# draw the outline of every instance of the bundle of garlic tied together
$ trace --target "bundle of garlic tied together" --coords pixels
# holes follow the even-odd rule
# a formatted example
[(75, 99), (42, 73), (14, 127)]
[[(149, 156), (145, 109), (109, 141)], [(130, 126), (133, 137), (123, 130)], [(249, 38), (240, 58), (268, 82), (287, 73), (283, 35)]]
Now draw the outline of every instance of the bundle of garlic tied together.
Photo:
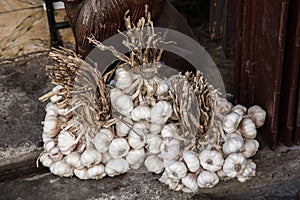
[[(112, 47), (107, 47), (92, 38), (88, 38), (101, 50), (111, 50), (120, 60), (119, 65), (103, 75), (69, 50), (55, 50), (49, 54), (58, 63), (53, 66), (47, 66), (47, 72), (53, 83), (57, 85), (52, 91), (40, 98), (41, 102), (50, 99), (46, 107), (46, 113), (42, 136), (44, 144), (44, 149), (38, 160), (54, 174), (67, 177), (74, 175), (81, 179), (100, 179), (106, 176), (116, 176), (145, 166), (148, 171), (162, 175), (159, 180), (174, 190), (181, 190), (187, 192), (196, 192), (201, 188), (209, 188), (215, 186), (220, 180), (236, 178), (242, 183), (255, 175), (256, 165), (250, 158), (257, 153), (259, 144), (255, 139), (258, 128), (264, 124), (266, 112), (258, 106), (253, 106), (248, 109), (241, 105), (234, 106), (225, 99), (220, 97), (217, 91), (204, 80), (200, 72), (175, 75), (168, 77), (158, 76), (157, 70), (160, 66), (159, 60), (163, 51), (153, 48), (160, 39), (153, 31), (150, 16), (146, 18), (141, 18), (136, 26), (132, 25), (129, 18), (125, 18), (129, 38), (123, 43), (131, 50), (130, 58), (120, 54)], [(146, 46), (151, 48), (143, 48), (141, 39), (147, 42)], [(140, 27), (146, 27), (146, 31), (142, 32)]]

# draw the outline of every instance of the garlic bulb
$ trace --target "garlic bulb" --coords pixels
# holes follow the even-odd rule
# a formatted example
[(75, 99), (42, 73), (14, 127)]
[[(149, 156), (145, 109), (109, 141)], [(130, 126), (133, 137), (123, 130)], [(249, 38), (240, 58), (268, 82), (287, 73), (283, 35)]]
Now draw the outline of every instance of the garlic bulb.
[(178, 155), (179, 155), (180, 151), (180, 141), (179, 141), (176, 139), (170, 139), (166, 140), (163, 140), (163, 141), (160, 148), (161, 152), (161, 157), (165, 160), (175, 160)]
[(55, 147), (54, 147), (49, 151), (49, 155), (53, 161), (57, 161), (62, 159), (63, 158), (63, 154), (62, 154), (57, 146)]
[(80, 169), (74, 169), (74, 172), (75, 176), (76, 176), (80, 179), (85, 180), (89, 178), (87, 174), (87, 168), (84, 168)]
[(133, 80), (129, 72), (125, 69), (121, 67), (116, 70), (115, 75), (116, 87), (121, 88), (119, 89), (124, 89), (128, 87), (132, 84)]
[(239, 130), (243, 137), (251, 139), (254, 139), (256, 137), (257, 133), (256, 127), (253, 121), (249, 118), (244, 118), (246, 119), (243, 119), (240, 125), (240, 126)]
[(181, 179), (185, 177), (187, 173), (187, 169), (184, 163), (179, 161), (175, 161), (171, 163), (166, 167), (166, 171), (168, 175), (171, 179)]
[(154, 105), (151, 110), (151, 122), (157, 124), (163, 124), (167, 122), (167, 121), (171, 116), (173, 111), (172, 109), (172, 105), (169, 103), (165, 101), (160, 101)]
[(65, 160), (61, 160), (59, 161), (53, 162), (50, 166), (49, 168), (51, 172), (52, 173), (59, 176), (64, 177), (68, 177), (73, 175), (73, 171), (71, 167), (71, 166), (66, 163)]
[(112, 134), (111, 130), (107, 129), (101, 129), (99, 133), (96, 134), (93, 141), (95, 149), (100, 152), (103, 153), (107, 151), (109, 147), (110, 143), (111, 142), (113, 138), (113, 134)]
[(201, 152), (199, 156), (200, 162), (202, 167), (207, 170), (213, 172), (215, 172), (221, 169), (223, 169), (222, 168), (224, 161), (223, 157), (221, 153), (215, 150), (205, 150)]
[(246, 166), (246, 159), (242, 153), (232, 153), (225, 159), (223, 167), (223, 170), (227, 177), (232, 178), (239, 176), (244, 170)]
[(247, 113), (249, 116), (254, 122), (256, 126), (256, 128), (258, 128), (262, 126), (265, 122), (266, 117), (266, 113), (260, 106), (256, 105), (254, 106), (253, 106), (249, 108)]
[(228, 99), (222, 98), (218, 98), (218, 101), (216, 101), (216, 106), (214, 108), (214, 112), (220, 114), (221, 116), (228, 115), (226, 114), (230, 113), (231, 109), (232, 109), (232, 105), (231, 103), (226, 100)]
[(158, 83), (156, 92), (158, 96), (166, 94), (168, 94), (169, 88), (170, 88), (169, 83), (167, 80), (163, 80), (159, 82)]
[(91, 179), (95, 179), (98, 180), (106, 176), (105, 169), (103, 165), (101, 164), (99, 164), (87, 169), (87, 177)]
[(240, 115), (240, 116), (244, 116), (247, 111), (247, 108), (246, 107), (239, 104), (237, 105), (235, 105), (232, 109), (232, 111)]
[(134, 149), (130, 151), (129, 152), (127, 156), (126, 155), (126, 160), (129, 164), (131, 169), (136, 169), (140, 168), (140, 167), (143, 163), (145, 159), (146, 155), (144, 149), (144, 148), (140, 149)]
[(259, 145), (258, 141), (257, 141), (253, 139), (246, 139), (243, 147), (242, 152), (246, 158), (249, 158), (255, 155), (258, 150), (259, 146)]
[(132, 128), (133, 127), (133, 123), (131, 119), (129, 118), (123, 118), (121, 121), (120, 119), (116, 121), (116, 134), (121, 137), (123, 137), (127, 136), (129, 132)]
[(182, 184), (180, 184), (180, 180), (171, 179), (168, 175), (166, 171), (162, 174), (162, 175), (160, 179), (158, 180), (161, 182), (167, 185), (168, 185), (171, 190), (179, 191), (183, 189), (184, 187), (184, 185)]
[(81, 155), (80, 160), (83, 166), (89, 167), (94, 164), (99, 164), (101, 162), (102, 158), (102, 154), (95, 149), (90, 147), (91, 148), (87, 148)]
[(146, 167), (148, 171), (153, 172), (157, 174), (161, 173), (164, 169), (163, 160), (156, 155), (152, 155), (148, 156), (145, 160), (144, 164)]
[(159, 134), (161, 131), (163, 126), (161, 124), (157, 124), (151, 123), (149, 129), (150, 133), (153, 134)]
[(219, 178), (215, 172), (206, 171), (202, 171), (199, 175), (197, 179), (198, 186), (201, 188), (210, 188), (214, 187), (219, 181)]
[(67, 155), (69, 154), (75, 149), (76, 145), (75, 141), (75, 137), (71, 132), (65, 131), (61, 131), (59, 135), (58, 136), (58, 143), (57, 145), (60, 150), (62, 154)]
[(177, 126), (174, 123), (170, 123), (166, 125), (162, 128), (161, 133), (161, 134), (163, 138), (170, 137), (174, 137), (178, 135), (178, 131), (179, 131)]
[(197, 175), (195, 174), (189, 173), (183, 178), (182, 179), (182, 184), (187, 188), (182, 190), (185, 192), (190, 192), (194, 193), (198, 192), (199, 189), (197, 181)]
[(49, 138), (53, 138), (56, 137), (60, 130), (59, 125), (59, 121), (57, 117), (55, 116), (50, 115), (46, 115), (44, 122), (43, 133), (44, 134), (48, 136)]
[[(63, 97), (59, 95), (54, 95), (50, 97), (50, 101), (53, 103), (55, 103), (61, 100), (62, 100)], [(56, 86), (52, 89), (52, 92), (55, 92), (64, 88), (60, 85), (58, 85)]]
[(228, 155), (232, 153), (233, 153), (237, 152), (241, 150), (244, 144), (244, 141), (242, 136), (237, 133), (230, 133), (232, 134), (228, 134), (224, 144), (223, 145), (222, 149), (225, 154)]
[(186, 164), (186, 165), (190, 172), (197, 172), (200, 168), (200, 162), (198, 156), (196, 152), (189, 150), (185, 150), (187, 151), (184, 151), (183, 155), (183, 159)]
[(46, 106), (45, 108), (46, 114), (46, 116), (50, 116), (57, 117), (58, 115), (58, 107), (53, 103), (49, 102)]
[(137, 134), (135, 130), (137, 129), (134, 129), (130, 131), (128, 138), (128, 142), (131, 147), (135, 149), (139, 149), (143, 147), (145, 144), (144, 137), (140, 135)]
[(224, 117), (223, 124), (223, 128), (226, 133), (232, 133), (238, 128), (239, 124), (242, 119), (242, 117), (238, 114), (234, 112), (232, 112), (228, 114)]
[(109, 152), (105, 152), (103, 153), (102, 154), (102, 158), (101, 163), (103, 164), (107, 164), (112, 158), (112, 157)]
[(160, 148), (162, 141), (161, 137), (158, 135), (151, 135), (147, 137), (146, 141), (147, 145), (146, 148), (147, 148), (149, 153), (156, 154), (160, 153)]
[(105, 167), (105, 171), (107, 175), (112, 177), (118, 175), (125, 173), (130, 170), (128, 162), (125, 159), (121, 158), (115, 158), (117, 159), (113, 159), (108, 162)]
[(39, 161), (44, 165), (42, 166), (49, 167), (53, 162), (53, 161), (50, 157), (48, 153), (42, 153), (42, 154), (39, 159)]
[(150, 107), (143, 105), (141, 105), (136, 107), (132, 110), (131, 115), (131, 119), (135, 121), (146, 120), (150, 120), (151, 116), (151, 111)]
[(129, 151), (130, 147), (126, 139), (122, 138), (115, 138), (117, 139), (113, 139), (109, 146), (109, 152), (113, 158), (120, 158), (127, 155)]
[(113, 108), (116, 108), (116, 100), (120, 97), (118, 96), (124, 95), (122, 91), (121, 90), (117, 88), (114, 88), (110, 90), (110, 96), (111, 104)]
[(77, 152), (73, 152), (69, 154), (65, 157), (65, 159), (66, 163), (72, 167), (76, 169), (82, 169), (83, 167), (83, 166), (80, 161), (80, 159), (81, 155)]
[(129, 116), (131, 112), (133, 109), (133, 102), (130, 96), (128, 95), (121, 95), (119, 96), (118, 96), (114, 102), (114, 104), (112, 103), (113, 108), (115, 108), (120, 114), (125, 116)]
[(250, 160), (248, 160), (246, 164), (246, 166), (242, 173), (237, 176), (238, 181), (242, 182), (246, 182), (244, 181), (251, 179), (252, 176), (255, 176), (256, 172), (256, 164)]
[(56, 147), (56, 142), (52, 139), (50, 140), (49, 140), (43, 143), (45, 144), (43, 146), (46, 151), (46, 152), (50, 152), (52, 148)]

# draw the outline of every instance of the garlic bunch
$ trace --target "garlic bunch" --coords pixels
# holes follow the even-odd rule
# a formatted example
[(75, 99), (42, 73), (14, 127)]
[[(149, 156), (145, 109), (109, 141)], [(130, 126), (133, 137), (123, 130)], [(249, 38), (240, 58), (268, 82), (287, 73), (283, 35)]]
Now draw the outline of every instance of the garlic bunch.
[(239, 104), (237, 105), (235, 105), (232, 109), (232, 111), (240, 115), (240, 116), (244, 116), (247, 111), (247, 108), (246, 107)]
[(245, 142), (243, 147), (242, 152), (246, 158), (249, 158), (256, 154), (257, 150), (258, 152), (259, 145), (258, 141), (257, 141), (253, 139), (245, 139)]
[(131, 119), (135, 121), (146, 120), (150, 120), (151, 116), (151, 111), (150, 107), (143, 105), (141, 105), (136, 107), (132, 110), (131, 115)]
[(238, 181), (242, 182), (246, 182), (245, 181), (250, 179), (253, 176), (255, 176), (256, 170), (256, 164), (250, 160), (247, 160), (246, 166), (242, 172), (237, 176)]
[(198, 179), (197, 175), (190, 173), (189, 173), (183, 178), (182, 179), (182, 184), (186, 187), (182, 189), (184, 192), (192, 193), (194, 193), (198, 192), (199, 188), (197, 180), (197, 177)]
[(162, 143), (162, 141), (163, 141), (159, 135), (151, 135), (146, 138), (146, 145), (147, 143), (146, 147), (149, 153), (156, 154), (160, 153), (160, 147)]
[(127, 116), (129, 116), (133, 109), (133, 102), (130, 96), (128, 95), (121, 95), (119, 96), (118, 96), (114, 102), (115, 103), (112, 103), (113, 108), (122, 115)]
[(163, 81), (159, 81), (156, 92), (158, 96), (166, 94), (168, 94), (168, 92), (170, 87), (169, 83), (170, 84), (167, 80), (161, 80)]
[(95, 179), (97, 180), (101, 179), (106, 176), (105, 169), (103, 165), (101, 164), (93, 166), (90, 168), (88, 168), (86, 174), (87, 172), (86, 176), (87, 174), (87, 178), (91, 179)]
[(78, 152), (73, 152), (69, 154), (65, 157), (65, 159), (66, 163), (72, 167), (76, 169), (81, 169), (85, 166), (82, 165), (80, 160), (81, 156)]

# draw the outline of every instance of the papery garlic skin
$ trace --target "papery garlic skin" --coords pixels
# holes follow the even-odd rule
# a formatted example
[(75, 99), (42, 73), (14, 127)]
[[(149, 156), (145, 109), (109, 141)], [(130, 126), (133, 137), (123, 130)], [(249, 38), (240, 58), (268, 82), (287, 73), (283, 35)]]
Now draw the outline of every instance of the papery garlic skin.
[(159, 101), (152, 107), (151, 112), (151, 122), (157, 124), (165, 124), (167, 121), (171, 116), (173, 112), (172, 107), (172, 105), (166, 101)]
[(175, 160), (178, 155), (179, 155), (180, 151), (180, 141), (176, 139), (169, 139), (167, 140), (163, 140), (163, 141), (160, 148), (161, 153), (161, 157), (165, 160)]
[(102, 158), (102, 154), (95, 149), (90, 147), (91, 148), (87, 148), (81, 155), (80, 160), (83, 166), (89, 167), (94, 164), (99, 164), (101, 162)]
[(63, 153), (61, 154), (67, 155), (69, 154), (75, 149), (76, 145), (75, 141), (75, 137), (71, 132), (65, 131), (61, 131), (59, 135), (58, 136), (58, 143), (57, 145), (60, 150)]
[(103, 153), (107, 151), (109, 147), (110, 143), (111, 142), (113, 138), (113, 134), (112, 134), (111, 130), (107, 129), (101, 129), (99, 133), (96, 134), (93, 141), (95, 149), (101, 153)]
[(118, 96), (114, 102), (114, 104), (112, 104), (113, 108), (122, 115), (126, 116), (130, 116), (131, 111), (132, 113), (133, 107), (133, 102), (130, 96), (128, 95), (121, 95), (119, 96)]
[(258, 150), (259, 146), (259, 145), (258, 141), (257, 141), (253, 139), (245, 139), (245, 142), (243, 147), (242, 152), (246, 158), (249, 158), (255, 155)]
[(201, 152), (199, 156), (200, 162), (202, 167), (207, 170), (213, 172), (215, 172), (221, 169), (223, 169), (222, 168), (224, 161), (223, 157), (221, 153), (215, 150), (205, 150)]
[(243, 137), (251, 139), (254, 139), (256, 137), (257, 133), (256, 127), (253, 121), (249, 118), (244, 118), (246, 119), (243, 119), (240, 125), (240, 133), (241, 133)]
[(247, 113), (251, 119), (252, 119), (256, 126), (256, 128), (258, 128), (262, 126), (265, 122), (266, 116), (266, 111), (265, 111), (260, 107), (261, 106), (255, 105), (249, 108)]
[(146, 155), (144, 149), (144, 148), (140, 149), (136, 149), (130, 150), (126, 157), (126, 160), (129, 164), (131, 169), (136, 169), (140, 168), (140, 167), (143, 163), (145, 159)]
[(168, 123), (170, 124), (166, 124), (165, 127), (164, 125), (161, 131), (161, 136), (164, 138), (170, 137), (169, 138), (175, 137), (177, 136), (179, 131), (177, 126), (175, 125), (177, 124), (172, 123)]
[(117, 159), (113, 159), (108, 162), (105, 167), (105, 171), (107, 175), (112, 177), (115, 176), (125, 173), (130, 170), (129, 164), (125, 159), (121, 158), (115, 158)]
[(197, 172), (200, 168), (200, 162), (198, 156), (199, 155), (195, 152), (190, 150), (185, 150), (187, 151), (184, 151), (183, 155), (183, 159), (186, 165), (190, 172)]
[(235, 105), (232, 109), (232, 111), (240, 115), (240, 116), (244, 116), (246, 114), (247, 110), (247, 108), (246, 107), (239, 104)]
[(83, 166), (80, 161), (80, 159), (81, 155), (77, 152), (73, 152), (69, 154), (65, 157), (65, 159), (66, 163), (72, 167), (76, 169), (82, 169), (83, 167)]
[(183, 178), (182, 179), (182, 184), (190, 190), (186, 190), (185, 192), (190, 192), (195, 193), (199, 191), (199, 189), (197, 181), (197, 175), (195, 174), (189, 173)]
[(237, 177), (238, 181), (243, 182), (247, 181), (247, 180), (251, 179), (252, 176), (255, 176), (256, 172), (256, 164), (250, 160), (247, 160), (246, 166), (242, 173), (240, 173)]
[(242, 136), (237, 133), (230, 133), (232, 134), (228, 134), (224, 144), (223, 145), (222, 149), (225, 154), (228, 155), (232, 153), (233, 153), (237, 152), (241, 150), (244, 144), (244, 141)]
[(232, 178), (234, 178), (240, 175), (244, 170), (246, 166), (246, 159), (242, 153), (234, 153), (232, 154), (231, 154), (225, 159), (223, 167), (223, 170), (227, 177)]
[(120, 67), (120, 68), (117, 69), (115, 73), (115, 77), (116, 85), (117, 88), (124, 89), (128, 87), (132, 84), (133, 80), (131, 76), (130, 72), (129, 72), (125, 69)]
[(147, 148), (149, 153), (156, 154), (160, 153), (160, 147), (162, 143), (162, 141), (163, 141), (159, 135), (151, 135), (147, 137), (146, 142), (147, 143), (146, 148)]
[(112, 140), (109, 146), (109, 152), (113, 158), (120, 158), (127, 155), (129, 151), (130, 147), (126, 139), (122, 138), (117, 138)]
[(64, 177), (69, 177), (73, 175), (73, 171), (70, 165), (69, 165), (64, 161), (66, 160), (61, 160), (59, 161), (53, 162), (50, 166), (49, 168), (51, 172), (52, 173), (59, 176)]
[(131, 119), (134, 121), (146, 120), (150, 120), (151, 116), (151, 111), (150, 107), (143, 105), (141, 105), (136, 107), (132, 110), (131, 115)]
[(121, 137), (126, 137), (131, 129), (132, 129), (133, 125), (133, 121), (129, 118), (123, 118), (122, 120), (120, 119), (117, 120), (116, 125), (116, 134)]
[(148, 171), (153, 172), (157, 174), (162, 173), (164, 169), (163, 160), (156, 155), (151, 155), (149, 156), (145, 159), (144, 164), (146, 167)]
[(232, 106), (233, 105), (229, 102), (228, 101), (227, 99), (223, 98), (219, 98), (217, 102), (216, 101), (216, 106), (214, 108), (214, 112), (220, 114), (218, 115), (224, 116), (231, 112)]
[(232, 112), (228, 114), (224, 117), (223, 124), (223, 128), (226, 133), (233, 133), (238, 128), (240, 121), (241, 123), (242, 117), (240, 115), (234, 112)]
[(80, 179), (85, 180), (89, 179), (89, 178), (87, 174), (87, 168), (83, 168), (81, 169), (74, 169), (74, 172), (75, 176), (76, 176)]
[(206, 171), (202, 171), (199, 175), (197, 179), (198, 186), (201, 188), (210, 188), (214, 187), (219, 181), (219, 178), (215, 172)]
[(98, 180), (106, 176), (105, 169), (103, 165), (101, 164), (99, 164), (87, 169), (87, 177), (90, 179), (94, 179)]
[(185, 177), (187, 173), (187, 169), (184, 163), (179, 161), (175, 161), (171, 163), (166, 167), (166, 171), (168, 175), (171, 179), (181, 179)]

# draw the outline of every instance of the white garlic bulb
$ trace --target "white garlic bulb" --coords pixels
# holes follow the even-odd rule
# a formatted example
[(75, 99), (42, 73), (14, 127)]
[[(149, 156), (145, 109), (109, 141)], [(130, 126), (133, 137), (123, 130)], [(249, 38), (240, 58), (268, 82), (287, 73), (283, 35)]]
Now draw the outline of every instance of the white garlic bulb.
[(129, 151), (130, 147), (126, 139), (122, 138), (117, 138), (112, 140), (109, 146), (109, 152), (113, 158), (120, 158), (127, 155)]
[(128, 87), (132, 84), (133, 80), (130, 73), (125, 69), (121, 67), (116, 70), (115, 75), (116, 87), (121, 88), (119, 89), (124, 89)]
[(240, 116), (244, 116), (247, 111), (247, 108), (245, 106), (238, 104), (239, 105), (235, 105), (232, 109), (232, 111), (240, 115)]
[(153, 134), (159, 134), (161, 131), (163, 126), (161, 124), (157, 124), (151, 123), (149, 129), (150, 133)]
[(154, 105), (151, 110), (151, 122), (157, 124), (165, 124), (167, 121), (171, 116), (173, 111), (172, 109), (172, 105), (166, 101), (160, 101)]
[(50, 140), (49, 140), (43, 143), (45, 144), (43, 146), (46, 151), (46, 152), (50, 152), (52, 148), (56, 147), (56, 142), (52, 139)]
[(166, 171), (162, 174), (162, 175), (160, 179), (158, 180), (161, 182), (167, 185), (168, 185), (171, 190), (179, 191), (183, 189), (184, 187), (184, 185), (182, 184), (180, 184), (180, 180), (171, 179), (168, 175)]
[(53, 162), (50, 166), (49, 168), (51, 172), (52, 173), (59, 176), (64, 177), (68, 177), (73, 175), (73, 171), (71, 167), (71, 166), (66, 163), (65, 160), (61, 160), (59, 161)]
[(131, 147), (135, 149), (139, 149), (143, 147), (145, 144), (144, 137), (142, 135), (138, 135), (136, 132), (137, 129), (134, 129), (130, 131), (128, 138), (128, 142)]
[(156, 155), (152, 155), (148, 156), (145, 160), (144, 164), (146, 167), (148, 171), (153, 172), (157, 174), (162, 173), (164, 169), (163, 160)]
[(202, 167), (207, 170), (213, 172), (215, 172), (221, 169), (223, 169), (222, 168), (224, 161), (223, 157), (221, 153), (215, 150), (205, 150), (201, 152), (199, 156), (200, 162)]
[(214, 187), (219, 181), (219, 178), (215, 172), (206, 171), (202, 171), (199, 175), (197, 179), (198, 186), (201, 188), (210, 188)]
[(198, 156), (199, 155), (195, 152), (190, 150), (185, 150), (187, 151), (184, 151), (183, 155), (183, 159), (186, 164), (186, 165), (190, 172), (197, 172), (200, 168), (200, 162)]
[(107, 151), (109, 147), (111, 140), (112, 142), (113, 137), (113, 133), (108, 129), (101, 129), (99, 133), (96, 134), (93, 141), (95, 149), (100, 152), (103, 153)]
[(169, 87), (169, 82), (167, 80), (163, 80), (159, 82), (158, 83), (156, 92), (158, 96), (166, 94), (168, 94), (170, 86)]
[(49, 102), (46, 106), (45, 108), (46, 114), (46, 116), (50, 116), (57, 117), (59, 115), (58, 112), (58, 107), (53, 103)]
[(83, 164), (82, 166), (80, 159), (81, 155), (77, 152), (73, 152), (69, 154), (65, 157), (65, 159), (66, 163), (72, 167), (76, 169), (81, 169), (83, 168)]
[(42, 154), (39, 159), (39, 161), (44, 165), (42, 166), (49, 167), (53, 162), (53, 161), (50, 157), (48, 153), (42, 153)]
[(162, 143), (160, 148), (161, 152), (161, 157), (165, 160), (175, 160), (179, 154), (180, 152), (180, 141), (179, 141), (176, 139), (164, 139)]
[(243, 137), (251, 139), (254, 139), (256, 137), (257, 133), (256, 127), (253, 121), (249, 118), (244, 118), (246, 119), (243, 119), (240, 125), (239, 130)]
[(126, 160), (129, 164), (131, 169), (136, 169), (140, 168), (140, 167), (143, 163), (145, 159), (146, 155), (144, 149), (145, 148), (140, 148), (142, 149), (136, 149), (130, 150), (127, 156), (126, 155)]
[(189, 192), (194, 193), (198, 192), (199, 189), (197, 181), (197, 175), (195, 174), (189, 173), (183, 178), (182, 179), (182, 183), (186, 188), (187, 189), (183, 188), (184, 193), (185, 192)]
[(218, 98), (218, 102), (217, 100), (216, 105), (214, 108), (214, 113), (216, 113), (222, 116), (227, 115), (229, 112), (230, 114), (230, 112), (232, 108), (232, 104), (230, 102), (229, 103), (227, 99), (223, 98)]
[(58, 143), (57, 145), (60, 150), (63, 153), (61, 154), (67, 155), (69, 154), (75, 149), (76, 145), (75, 141), (76, 139), (74, 135), (71, 132), (67, 131), (61, 131), (59, 135), (58, 136)]
[(47, 135), (49, 138), (53, 138), (56, 137), (60, 130), (59, 125), (59, 121), (57, 117), (55, 116), (50, 115), (46, 115), (43, 125), (44, 125), (43, 130), (43, 134)]
[(102, 153), (102, 158), (101, 162), (102, 164), (106, 164), (112, 159), (113, 159), (110, 153), (109, 152), (106, 152)]
[(246, 166), (242, 173), (237, 176), (238, 181), (243, 182), (247, 181), (247, 180), (251, 179), (252, 176), (255, 176), (256, 172), (256, 164), (250, 160), (247, 160)]
[(112, 104), (113, 108), (121, 114), (125, 116), (129, 116), (133, 109), (133, 102), (130, 96), (128, 95), (121, 95), (119, 96), (118, 96), (114, 102), (114, 104)]
[(132, 129), (133, 125), (133, 121), (129, 118), (123, 118), (122, 120), (120, 119), (119, 118), (116, 122), (116, 134), (121, 137), (123, 137), (127, 136), (130, 130)]
[[(51, 95), (50, 100), (52, 103), (55, 103), (59, 101), (62, 100), (63, 97), (57, 94), (52, 96)], [(64, 88), (62, 87), (64, 86), (58, 85), (56, 86), (52, 89), (52, 92), (55, 92)]]
[(172, 123), (168, 123), (170, 124), (166, 124), (165, 127), (164, 125), (161, 131), (161, 135), (163, 138), (170, 137), (176, 137), (178, 135), (178, 131), (179, 131), (177, 126), (175, 125), (177, 124)]
[(185, 177), (187, 173), (187, 169), (184, 163), (179, 161), (175, 161), (171, 163), (166, 167), (166, 171), (168, 175), (171, 179), (181, 179)]
[(87, 168), (84, 168), (80, 169), (74, 169), (74, 172), (75, 176), (76, 176), (80, 179), (85, 180), (89, 178), (87, 174)]
[(107, 175), (112, 177), (115, 176), (125, 173), (130, 169), (128, 162), (125, 159), (121, 158), (115, 158), (117, 159), (113, 159), (108, 162), (105, 167), (105, 171)]
[(147, 145), (146, 147), (149, 153), (156, 154), (160, 153), (160, 148), (162, 141), (161, 137), (158, 135), (151, 135), (147, 137), (146, 141)]
[(63, 154), (62, 154), (57, 146), (53, 147), (51, 150), (50, 148), (49, 155), (53, 161), (57, 161), (62, 159), (63, 158)]
[(227, 177), (232, 178), (239, 176), (244, 170), (246, 166), (246, 159), (242, 153), (232, 153), (225, 159), (223, 167), (223, 170)]
[(255, 155), (258, 150), (259, 146), (259, 145), (258, 141), (257, 141), (253, 139), (245, 139), (245, 142), (243, 147), (242, 152), (246, 158), (249, 158)]
[(116, 108), (116, 102), (115, 104), (116, 100), (120, 97), (119, 96), (124, 95), (124, 94), (121, 90), (117, 88), (114, 88), (110, 90), (110, 96), (111, 104), (113, 108)]
[(260, 106), (256, 105), (253, 106), (249, 108), (247, 113), (249, 116), (254, 122), (256, 126), (256, 128), (258, 128), (262, 126), (265, 122), (266, 116), (266, 111), (263, 110)]
[(87, 177), (90, 179), (94, 179), (98, 180), (106, 176), (105, 169), (103, 165), (101, 164), (99, 164), (87, 169)]
[(80, 161), (81, 162), (83, 166), (89, 167), (94, 164), (99, 164), (101, 162), (102, 158), (102, 154), (95, 149), (90, 147), (88, 148), (81, 154)]
[(234, 112), (232, 112), (228, 114), (224, 117), (223, 124), (223, 128), (226, 133), (232, 133), (238, 128), (239, 124), (242, 119), (242, 117), (238, 114)]
[(240, 134), (236, 133), (232, 133), (228, 134), (224, 144), (223, 145), (222, 149), (225, 154), (228, 155), (232, 153), (233, 153), (237, 152), (241, 150), (244, 144), (244, 142), (243, 138)]
[(151, 116), (151, 111), (150, 107), (144, 105), (140, 105), (136, 107), (132, 110), (131, 115), (131, 119), (135, 121), (146, 120), (150, 120)]

